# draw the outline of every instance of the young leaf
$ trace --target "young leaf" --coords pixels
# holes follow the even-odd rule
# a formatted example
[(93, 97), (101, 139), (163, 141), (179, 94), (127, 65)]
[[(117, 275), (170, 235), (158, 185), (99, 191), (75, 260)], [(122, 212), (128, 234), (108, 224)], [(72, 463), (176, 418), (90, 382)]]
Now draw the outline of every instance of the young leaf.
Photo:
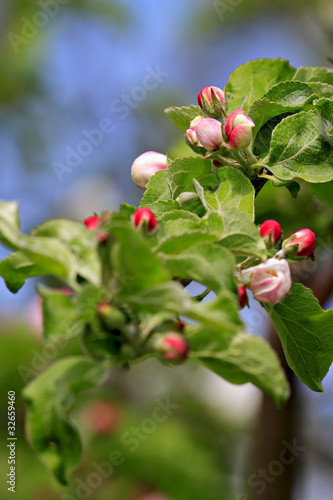
[(42, 237), (48, 237), (55, 238), (67, 246), (75, 258), (75, 267), (76, 273), (98, 287), (101, 281), (101, 270), (100, 261), (96, 248), (97, 244), (96, 235), (85, 227), (83, 223), (75, 221), (60, 218), (58, 219), (49, 220), (38, 226), (31, 231), (31, 236)]
[(309, 182), (325, 182), (333, 179), (333, 150), (332, 145), (327, 141), (329, 130), (333, 124), (328, 122), (315, 110), (305, 112), (303, 111), (284, 119), (274, 130), (272, 136), (270, 154), (267, 164), (272, 172), (279, 178), (289, 180), (295, 178), (301, 178)]
[(0, 199), (0, 242), (9, 247), (15, 249), (17, 248), (17, 244), (20, 228), (20, 224), (18, 210), (18, 204), (15, 202), (7, 202)]
[(169, 276), (167, 271), (157, 257), (150, 248), (148, 242), (141, 233), (128, 224), (115, 221), (110, 223), (110, 231), (117, 240), (117, 244), (114, 244), (112, 250), (112, 269), (113, 267), (115, 285), (120, 294), (123, 295), (141, 292), (151, 286), (168, 280)]
[(294, 76), (293, 75), (293, 80), (297, 81), (306, 82), (316, 82), (316, 83), (320, 82), (326, 84), (333, 85), (333, 73), (324, 68), (318, 67), (307, 67), (301, 66), (296, 72)]
[(188, 107), (170, 107), (164, 110), (165, 112), (173, 124), (180, 130), (185, 131), (190, 128), (190, 124), (193, 119), (200, 115), (203, 116), (203, 110), (198, 106), (194, 106), (192, 105)]
[(216, 240), (223, 246), (227, 248), (234, 254), (240, 256), (254, 256), (263, 260), (267, 258), (267, 250), (256, 226), (245, 214), (234, 209), (225, 209), (219, 213), (210, 213), (201, 223), (208, 228), (209, 234), (216, 234)]
[(220, 180), (219, 186), (214, 190), (209, 187), (205, 189), (195, 180), (193, 181), (204, 207), (208, 212), (215, 211), (220, 211), (226, 208), (235, 208), (244, 213), (252, 219), (254, 218), (254, 189), (249, 179), (242, 174), (239, 170), (231, 167), (223, 167), (216, 172)]
[(172, 199), (172, 195), (167, 179), (167, 169), (163, 169), (155, 173), (151, 178), (147, 186), (147, 188), (141, 200), (140, 206), (145, 207), (150, 206), (153, 202), (160, 201), (167, 201)]
[(326, 311), (322, 310), (317, 300), (313, 295), (312, 291), (300, 284), (292, 284), (292, 295), (286, 295), (283, 301), (272, 308), (265, 306), (274, 323), (281, 340), (286, 357), (289, 365), (301, 381), (314, 391), (323, 391), (322, 382), (333, 360), (333, 309)]
[(189, 330), (188, 336), (191, 347), (190, 355), (191, 359), (199, 362), (223, 378), (234, 384), (242, 384), (251, 382), (258, 387), (272, 396), (276, 403), (280, 405), (289, 397), (290, 389), (284, 373), (279, 361), (275, 353), (267, 343), (258, 337), (242, 333), (235, 335), (226, 335), (223, 333), (211, 332), (205, 327)]
[(76, 429), (68, 417), (68, 412), (75, 401), (75, 396), (80, 392), (94, 387), (101, 382), (107, 372), (101, 364), (98, 365), (81, 357), (71, 357), (57, 361), (26, 387), (22, 393), (27, 403), (27, 426), (29, 437), (33, 447), (44, 464), (49, 467), (60, 483), (68, 485), (68, 475), (72, 467), (76, 465), (81, 453), (81, 442)]
[(234, 265), (234, 260), (229, 251), (217, 244), (207, 243), (200, 243), (191, 247), (179, 254), (161, 254), (161, 258), (165, 265), (173, 276), (180, 279), (188, 279), (196, 281), (212, 289), (217, 293), (222, 289), (228, 289), (236, 293), (233, 271)]
[(230, 76), (227, 86), (227, 93), (229, 100), (229, 113), (238, 109), (242, 109), (247, 113), (252, 103), (263, 96), (273, 86), (282, 81), (291, 80), (295, 73), (296, 69), (289, 65), (288, 61), (277, 58), (278, 59), (259, 59), (251, 61), (238, 67)]
[(178, 158), (171, 163), (167, 170), (167, 179), (172, 192), (173, 198), (177, 198), (181, 192), (194, 192), (193, 179), (196, 179), (200, 185), (218, 186), (219, 181), (216, 175), (212, 170), (212, 161), (197, 157), (185, 157), (183, 158)]

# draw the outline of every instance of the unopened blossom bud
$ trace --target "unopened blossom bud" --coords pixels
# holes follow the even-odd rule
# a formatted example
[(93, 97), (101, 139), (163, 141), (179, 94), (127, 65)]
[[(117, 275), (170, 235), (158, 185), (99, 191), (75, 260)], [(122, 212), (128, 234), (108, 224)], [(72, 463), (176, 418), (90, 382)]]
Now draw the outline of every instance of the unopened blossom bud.
[(291, 236), (283, 242), (283, 249), (285, 257), (290, 258), (298, 257), (309, 258), (309, 257), (313, 258), (313, 253), (316, 246), (316, 240), (315, 235), (310, 229), (306, 228), (298, 231)]
[(248, 284), (253, 293), (255, 299), (261, 302), (267, 303), (272, 306), (282, 301), (283, 299), (290, 289), (291, 285), (291, 279), (289, 265), (285, 259), (278, 260), (280, 259), (271, 258), (260, 264), (241, 271), (241, 276)]
[(260, 230), (260, 234), (261, 236), (264, 240), (268, 249), (273, 248), (280, 241), (282, 234), (281, 226), (280, 225), (277, 221), (273, 220), (267, 220), (261, 225)]
[(198, 197), (197, 193), (191, 192), (182, 192), (176, 199), (176, 201), (181, 205)]
[(247, 297), (246, 287), (243, 285), (239, 285), (237, 289), (238, 293), (238, 301), (240, 308), (244, 308), (247, 304), (248, 306), (248, 295)]
[(133, 163), (131, 168), (131, 172), (132, 178), (139, 188), (146, 189), (148, 183), (153, 175), (160, 170), (167, 168), (168, 164), (166, 155), (157, 152), (149, 151), (139, 156)]
[(190, 347), (185, 337), (178, 333), (172, 332), (166, 334), (159, 338), (156, 344), (156, 348), (160, 353), (163, 359), (171, 363), (176, 364), (180, 363), (185, 360), (188, 356), (189, 351)]
[(229, 115), (226, 121), (225, 128), (225, 133), (228, 139), (228, 144), (230, 148), (235, 149), (245, 148), (251, 144), (253, 136), (252, 129), (255, 125), (251, 118), (246, 115), (244, 111), (240, 109), (233, 112)]
[(110, 304), (106, 303), (100, 303), (97, 307), (97, 311), (100, 317), (104, 322), (111, 330), (116, 329), (121, 329), (126, 321), (125, 315), (116, 307)]
[(196, 125), (195, 130), (198, 139), (202, 146), (208, 151), (219, 150), (224, 141), (223, 140), (222, 131), (222, 127), (221, 123), (217, 120), (210, 118), (203, 119)]
[(138, 228), (145, 227), (148, 233), (151, 233), (155, 231), (158, 225), (157, 219), (156, 218), (152, 211), (149, 208), (143, 207), (136, 210), (133, 216), (133, 223), (136, 228)]
[(221, 116), (221, 108), (223, 108), (225, 99), (224, 92), (220, 88), (213, 86), (206, 86), (199, 92), (198, 97), (198, 103), (200, 107), (204, 110), (206, 114), (213, 117), (217, 117)]
[(203, 117), (199, 115), (192, 120), (190, 124), (190, 128), (185, 131), (185, 136), (187, 143), (191, 146), (201, 146), (197, 137), (195, 130), (196, 125), (201, 121), (204, 117)]
[(91, 216), (84, 220), (84, 223), (89, 230), (95, 230), (99, 226), (101, 219), (97, 216)]

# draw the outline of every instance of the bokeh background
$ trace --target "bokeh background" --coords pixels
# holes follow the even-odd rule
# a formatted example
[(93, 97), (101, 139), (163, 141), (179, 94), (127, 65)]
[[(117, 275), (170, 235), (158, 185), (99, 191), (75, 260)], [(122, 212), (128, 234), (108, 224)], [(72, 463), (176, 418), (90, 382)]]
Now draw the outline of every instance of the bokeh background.
[[(23, 231), (28, 231), (48, 217), (65, 217), (81, 220), (104, 209), (117, 209), (121, 201), (138, 205), (142, 192), (131, 181), (130, 168), (135, 157), (150, 149), (175, 156), (186, 152), (182, 134), (169, 123), (163, 111), (166, 106), (195, 104), (198, 91), (205, 85), (224, 87), (230, 73), (240, 64), (256, 58), (285, 57), (292, 65), (333, 66), (333, 3), (329, 0), (171, 0), (162, 3), (152, 0), (0, 0), (0, 199), (19, 201)], [(6, 398), (8, 390), (17, 390), (17, 499), (22, 500), (65, 499), (128, 500), (331, 500), (333, 487), (333, 373), (326, 376), (324, 394), (314, 394), (288, 374), (293, 387), (293, 398), (283, 410), (276, 410), (270, 401), (251, 385), (233, 386), (191, 364), (172, 370), (151, 361), (126, 373), (114, 369), (104, 387), (81, 396), (72, 416), (81, 428), (85, 449), (80, 466), (74, 471), (70, 489), (60, 488), (38, 460), (24, 437), (24, 407), (20, 394), (23, 385), (57, 357), (79, 351), (75, 341), (59, 352), (47, 352), (41, 339), (40, 308), (32, 279), (13, 297), (0, 281), (0, 390), (0, 471), (0, 499), (12, 498), (7, 489)], [(328, 187), (327, 204), (317, 198), (313, 190), (303, 184), (298, 200), (292, 200), (287, 190), (267, 187), (257, 198), (257, 223), (269, 218), (278, 218), (286, 235), (304, 226), (316, 231), (318, 238), (317, 262), (296, 268), (294, 276), (312, 287), (323, 305), (332, 306), (333, 193)], [(262, 335), (280, 347), (266, 317), (259, 306), (243, 313), (250, 333)], [(92, 475), (113, 450), (120, 450), (126, 460), (107, 479)], [(146, 425), (158, 403), (169, 398), (176, 409), (151, 432)], [(301, 447), (290, 465), (274, 465), (287, 442), (292, 447), (295, 442)], [(134, 428), (141, 428), (138, 448), (133, 452), (121, 439)], [(102, 124), (108, 123), (107, 133), (96, 133)], [(0, 248), (0, 258), (7, 256), (7, 249)]]

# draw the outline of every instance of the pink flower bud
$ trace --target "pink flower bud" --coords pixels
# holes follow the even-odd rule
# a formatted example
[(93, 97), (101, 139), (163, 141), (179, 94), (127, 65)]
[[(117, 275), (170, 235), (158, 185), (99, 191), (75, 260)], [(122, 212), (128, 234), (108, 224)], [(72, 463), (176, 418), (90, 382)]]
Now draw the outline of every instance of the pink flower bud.
[(138, 187), (145, 189), (152, 176), (158, 171), (167, 168), (168, 165), (166, 156), (160, 153), (149, 151), (139, 156), (133, 163), (131, 168), (131, 172), (132, 178)]
[(246, 288), (244, 285), (240, 285), (237, 289), (238, 291), (238, 301), (240, 308), (244, 308), (247, 304), (248, 306), (248, 298), (246, 290)]
[(280, 260), (272, 258), (256, 266), (241, 271), (242, 278), (248, 282), (254, 296), (258, 301), (267, 303), (272, 306), (282, 301), (284, 297), (290, 289), (291, 285), (291, 279), (289, 265), (285, 259)]
[(273, 220), (267, 220), (261, 225), (260, 229), (260, 233), (261, 237), (265, 240), (266, 245), (268, 248), (272, 248), (278, 243), (281, 238), (282, 234), (281, 226), (280, 225), (277, 221)]
[(298, 231), (291, 236), (283, 242), (283, 249), (286, 257), (292, 258), (296, 256), (297, 257), (313, 258), (313, 252), (316, 246), (316, 241), (315, 234), (309, 229), (305, 228)]
[(195, 131), (195, 128), (190, 128), (185, 131), (185, 137), (188, 144), (193, 146), (197, 146), (199, 142)]
[(171, 332), (164, 335), (158, 340), (157, 345), (157, 349), (161, 354), (163, 359), (175, 364), (179, 363), (185, 360), (188, 356), (189, 351), (190, 347), (185, 337), (178, 333)]
[(224, 92), (220, 88), (213, 86), (206, 86), (199, 92), (198, 97), (198, 104), (208, 115), (217, 117), (221, 115), (221, 109), (224, 105)]
[(222, 127), (221, 123), (217, 120), (210, 118), (203, 119), (196, 125), (195, 130), (198, 139), (202, 146), (207, 150), (219, 150), (222, 144), (223, 144)]
[(229, 115), (226, 121), (225, 128), (225, 133), (229, 141), (228, 144), (230, 148), (234, 149), (238, 149), (246, 147), (250, 145), (253, 137), (252, 133), (252, 129), (255, 125), (251, 118), (246, 115), (244, 111), (240, 109), (233, 112)]
[(122, 417), (121, 412), (119, 407), (112, 403), (108, 401), (101, 400), (90, 403), (85, 409), (84, 414), (88, 425), (92, 431), (98, 434), (107, 435), (112, 433), (116, 431), (119, 427), (121, 423)]
[(92, 216), (84, 220), (84, 223), (89, 230), (95, 230), (99, 226), (101, 219), (97, 216)]
[(149, 208), (144, 207), (136, 210), (133, 217), (133, 221), (134, 225), (136, 228), (140, 228), (145, 225), (147, 232), (151, 233), (152, 232), (157, 229), (158, 224), (157, 220), (153, 213)]

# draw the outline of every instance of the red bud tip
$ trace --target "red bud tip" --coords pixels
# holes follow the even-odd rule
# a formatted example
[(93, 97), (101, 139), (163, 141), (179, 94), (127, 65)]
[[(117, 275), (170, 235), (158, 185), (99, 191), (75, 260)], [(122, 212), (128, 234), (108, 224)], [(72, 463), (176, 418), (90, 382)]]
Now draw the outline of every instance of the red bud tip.
[(185, 337), (178, 333), (170, 333), (165, 335), (162, 339), (159, 344), (159, 349), (161, 353), (163, 358), (168, 361), (175, 363), (183, 361), (187, 358), (190, 348), (188, 343)]
[(246, 290), (246, 288), (244, 285), (240, 285), (239, 287), (238, 285), (238, 302), (241, 309), (243, 309), (247, 304), (248, 306), (248, 298)]
[(282, 233), (281, 227), (279, 223), (277, 221), (273, 220), (267, 220), (261, 225), (260, 230), (260, 234), (262, 238), (264, 238), (274, 245), (281, 239)]
[(96, 230), (100, 223), (100, 218), (97, 216), (92, 216), (84, 220), (84, 223), (89, 230)]
[(142, 227), (143, 225), (146, 226), (148, 232), (153, 232), (157, 227), (158, 223), (156, 218), (153, 213), (149, 208), (143, 207), (135, 211), (133, 219), (134, 226), (138, 228)]

